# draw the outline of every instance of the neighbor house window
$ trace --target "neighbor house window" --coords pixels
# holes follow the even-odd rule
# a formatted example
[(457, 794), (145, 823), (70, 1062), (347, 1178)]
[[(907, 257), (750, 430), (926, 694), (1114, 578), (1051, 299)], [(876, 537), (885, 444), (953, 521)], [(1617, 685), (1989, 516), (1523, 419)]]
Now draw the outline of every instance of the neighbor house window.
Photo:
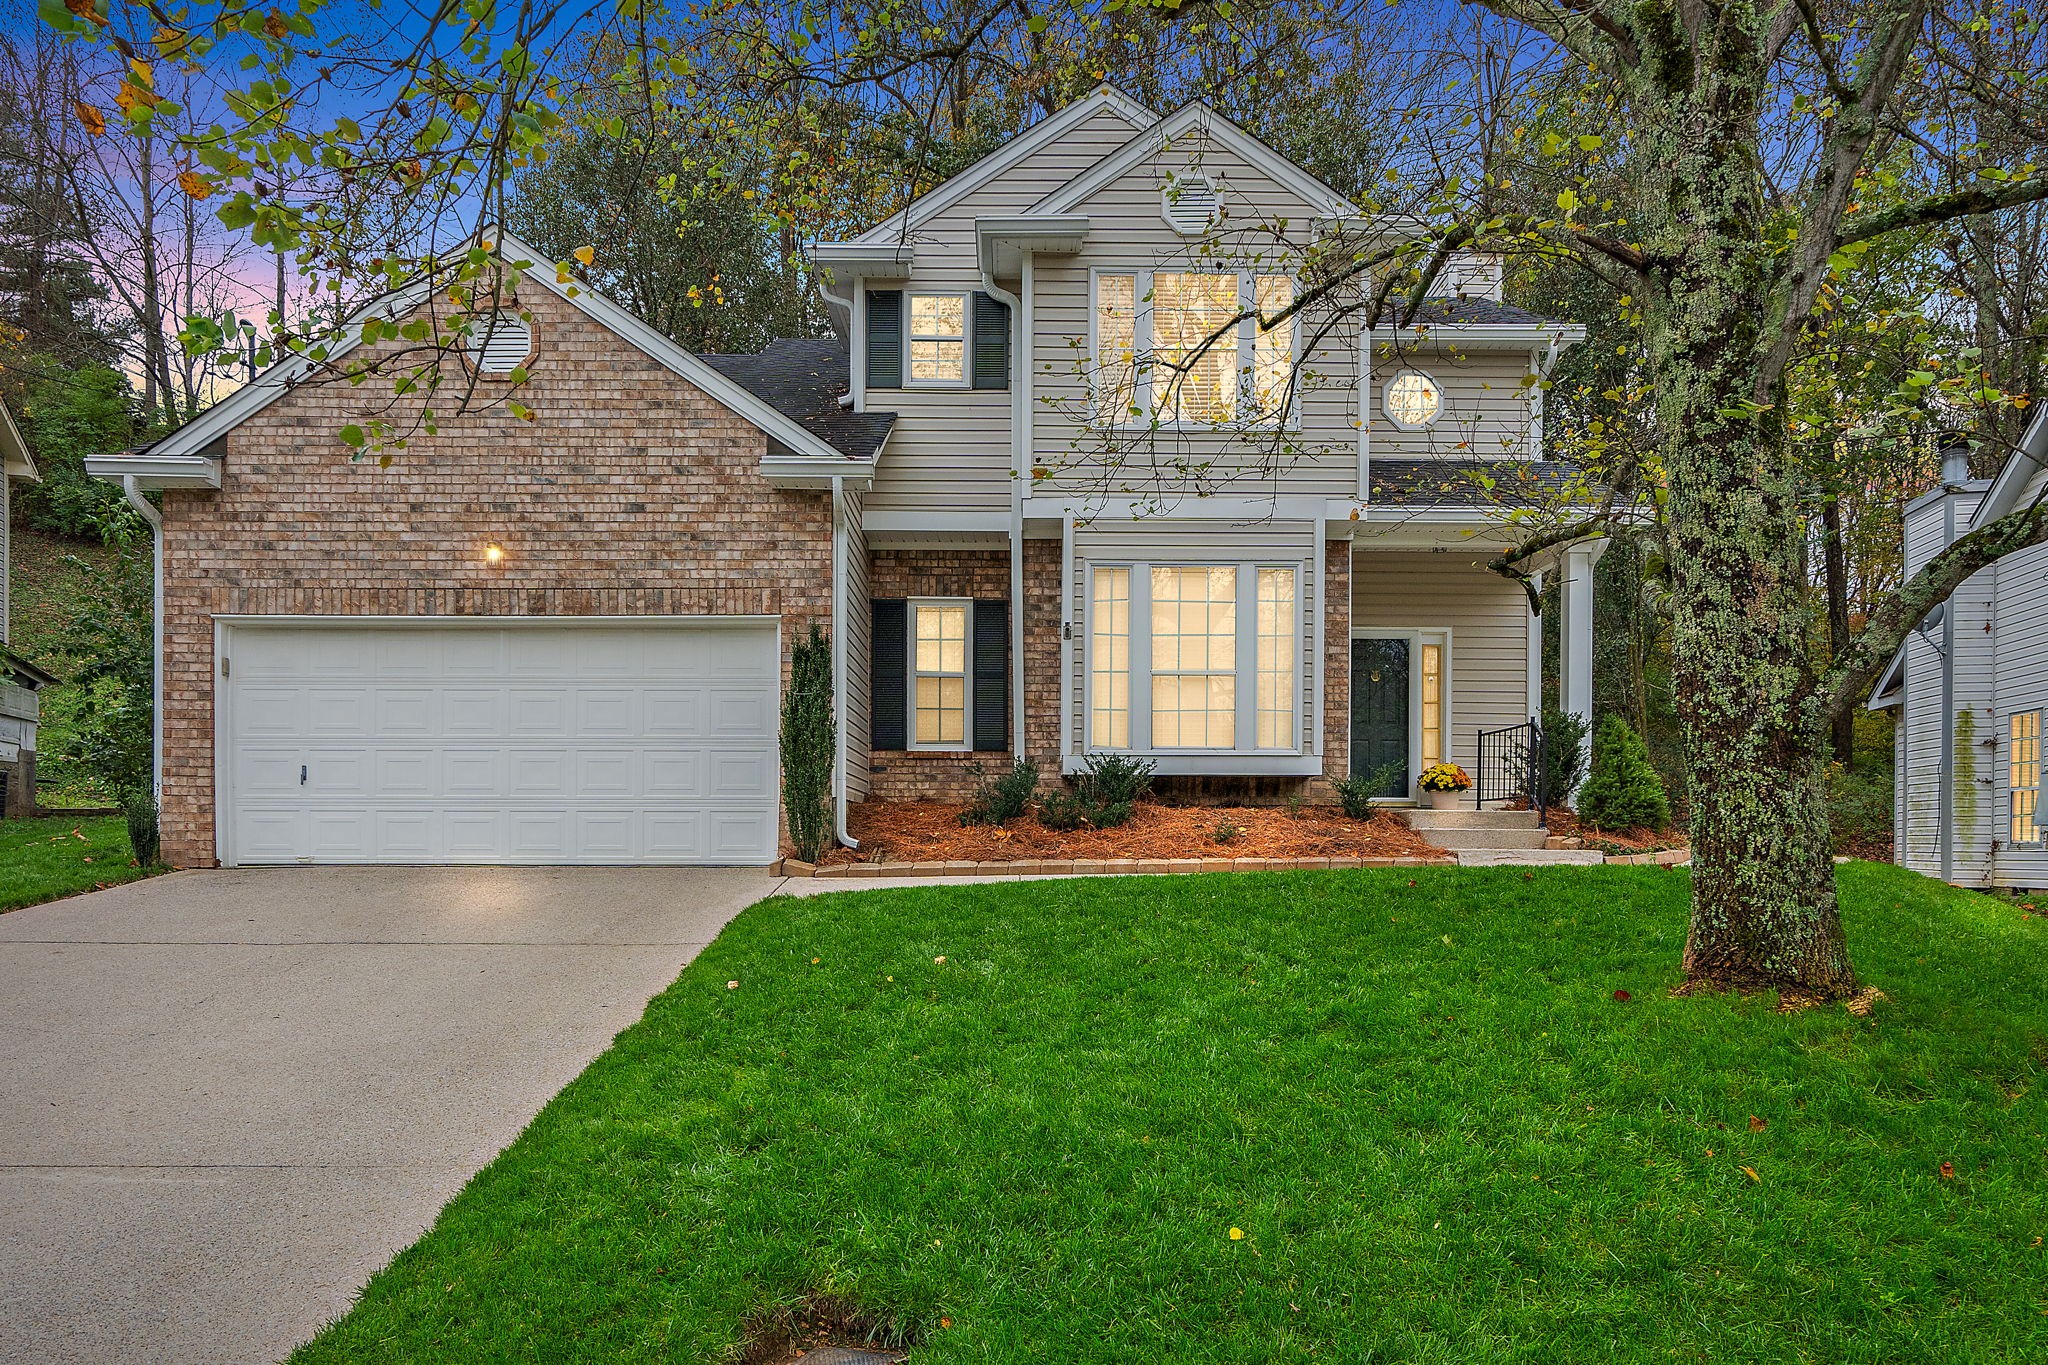
[(970, 603), (963, 601), (915, 601), (911, 605), (913, 647), (911, 663), (914, 725), (912, 739), (914, 747), (966, 747), (966, 721), (968, 704), (967, 635)]
[(2010, 843), (2021, 844), (2042, 842), (2039, 805), (2042, 761), (2042, 712), (2038, 710), (2013, 714), (2010, 721), (2009, 768), (2010, 812)]
[(909, 299), (909, 377), (912, 383), (957, 384), (965, 383), (966, 299), (962, 294), (910, 294)]
[(1298, 741), (1300, 699), (1297, 678), (1300, 622), (1296, 599), (1296, 572), (1290, 568), (1260, 568), (1257, 580), (1256, 746), (1263, 749), (1292, 749)]
[(1121, 567), (1102, 567), (1093, 571), (1090, 628), (1090, 746), (1104, 749), (1124, 749), (1130, 747), (1130, 569)]
[(1386, 416), (1395, 426), (1405, 429), (1421, 429), (1431, 426), (1442, 414), (1444, 405), (1441, 388), (1433, 377), (1417, 370), (1409, 369), (1394, 375), (1387, 383), (1383, 405)]
[(1157, 421), (1175, 425), (1223, 425), (1237, 420), (1277, 421), (1290, 414), (1298, 330), (1292, 317), (1270, 328), (1259, 327), (1257, 319), (1287, 308), (1294, 298), (1294, 282), (1287, 276), (1193, 271), (1140, 271), (1096, 276), (1094, 417), (1101, 424)]
[(1087, 583), (1087, 742), (1090, 749), (1299, 752), (1302, 746), (1303, 619), (1300, 568), (1293, 565), (1090, 565)]

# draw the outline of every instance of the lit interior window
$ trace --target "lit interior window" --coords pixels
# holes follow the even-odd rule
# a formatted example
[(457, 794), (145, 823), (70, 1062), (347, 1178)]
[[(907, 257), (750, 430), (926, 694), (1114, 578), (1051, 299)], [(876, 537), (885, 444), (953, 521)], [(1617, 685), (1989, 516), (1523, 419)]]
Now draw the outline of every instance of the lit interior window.
[(1445, 760), (1443, 717), (1443, 648), (1441, 644), (1424, 642), (1420, 648), (1420, 681), (1421, 703), (1420, 734), (1421, 762), (1425, 767)]
[[(1253, 364), (1254, 398), (1259, 416), (1269, 418), (1283, 417), (1290, 404), (1296, 319), (1291, 317), (1272, 328), (1256, 328)], [(1261, 318), (1269, 317), (1291, 305), (1294, 297), (1292, 280), (1285, 276), (1259, 276), (1255, 281), (1256, 307)]]
[(1093, 748), (1121, 749), (1130, 747), (1130, 570), (1119, 566), (1094, 569), (1090, 646), (1091, 695), (1090, 743)]
[(910, 299), (910, 376), (913, 381), (932, 382), (960, 382), (965, 377), (965, 300), (960, 294), (912, 295)]
[(1299, 655), (1299, 614), (1296, 603), (1296, 571), (1290, 568), (1260, 568), (1257, 579), (1257, 675), (1256, 679), (1257, 747), (1264, 749), (1294, 749), (1299, 742), (1298, 719), (1300, 709), (1297, 682)]
[(1218, 336), (1240, 309), (1238, 275), (1183, 272), (1157, 272), (1153, 275), (1152, 314), (1154, 344), (1153, 399), (1156, 414), (1161, 422), (1217, 425), (1231, 420), (1237, 411), (1239, 343), (1228, 331)]
[(1405, 370), (1392, 377), (1386, 387), (1384, 406), (1387, 417), (1400, 427), (1423, 428), (1431, 425), (1441, 416), (1443, 409), (1442, 393), (1435, 379), (1417, 370)]
[(915, 744), (936, 746), (965, 745), (967, 603), (923, 604), (914, 606), (914, 684)]
[(2041, 739), (2042, 711), (2015, 713), (2010, 720), (2009, 771), (2010, 809), (2010, 841), (2015, 844), (2040, 842), (2042, 837), (2039, 821), (2039, 801), (2041, 781)]
[(1105, 424), (1125, 423), (1138, 415), (1134, 410), (1136, 401), (1136, 279), (1135, 275), (1099, 275), (1097, 282), (1097, 369), (1093, 399), (1095, 420)]
[(1233, 566), (1194, 567), (1158, 566), (1151, 569), (1151, 744), (1166, 749), (1229, 749), (1235, 746), (1237, 607), (1237, 569)]

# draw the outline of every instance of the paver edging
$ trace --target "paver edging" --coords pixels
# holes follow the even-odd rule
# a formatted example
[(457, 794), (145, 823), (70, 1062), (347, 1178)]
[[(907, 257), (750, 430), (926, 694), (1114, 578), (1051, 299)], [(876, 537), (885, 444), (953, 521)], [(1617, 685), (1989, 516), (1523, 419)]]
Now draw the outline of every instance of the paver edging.
[(1221, 872), (1320, 871), (1368, 868), (1456, 866), (1449, 858), (1337, 856), (1286, 858), (1066, 859), (1035, 859), (1010, 862), (912, 861), (888, 863), (866, 862), (813, 865), (794, 858), (784, 858), (770, 870), (785, 877), (844, 878), (905, 877), (964, 878), (998, 876), (1157, 875)]

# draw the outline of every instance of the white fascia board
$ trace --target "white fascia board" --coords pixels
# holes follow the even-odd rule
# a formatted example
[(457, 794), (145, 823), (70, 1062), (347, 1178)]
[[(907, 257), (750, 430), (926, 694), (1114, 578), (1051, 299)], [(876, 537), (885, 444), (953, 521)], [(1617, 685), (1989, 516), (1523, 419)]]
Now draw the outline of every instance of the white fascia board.
[(1157, 114), (1116, 88), (1105, 84), (1021, 132), (996, 150), (851, 240), (855, 244), (888, 242), (905, 237), (921, 223), (1003, 175), (1106, 108), (1125, 120), (1136, 131), (1157, 122)]
[(1302, 197), (1326, 218), (1355, 216), (1358, 208), (1340, 194), (1200, 101), (1189, 104), (1133, 137), (1117, 150), (1041, 198), (1031, 209), (1032, 215), (1067, 213), (1197, 128), (1205, 131), (1230, 151)]
[(1565, 323), (1535, 326), (1527, 325), (1424, 323), (1401, 328), (1387, 327), (1373, 329), (1368, 336), (1374, 344), (1421, 345), (1443, 344), (1470, 348), (1474, 344), (1520, 348), (1535, 345), (1567, 346), (1583, 341), (1587, 331), (1582, 325)]
[(828, 460), (811, 457), (768, 454), (762, 457), (758, 466), (760, 474), (776, 487), (786, 489), (830, 489), (832, 479), (841, 479), (849, 488), (864, 489), (871, 484), (875, 468), (873, 460), (854, 460), (841, 454)]
[(879, 243), (853, 242), (818, 242), (812, 248), (815, 263), (845, 276), (884, 279), (906, 277), (914, 271), (916, 251), (912, 243), (891, 240)]
[(1189, 495), (1165, 509), (1149, 500), (1050, 494), (1026, 496), (1023, 514), (1028, 518), (1053, 518), (1071, 516), (1088, 528), (1121, 523), (1168, 526), (1185, 521), (1232, 522), (1250, 525), (1275, 520), (1314, 520), (1323, 515), (1326, 500), (1314, 497), (1200, 496)]
[(1865, 708), (1871, 711), (1887, 710), (1903, 704), (1906, 658), (1906, 649), (1902, 646), (1895, 653), (1873, 686)]
[(1086, 215), (1015, 215), (1008, 216), (977, 217), (975, 224), (980, 268), (985, 276), (1007, 275), (1021, 272), (1021, 258), (1024, 253), (1072, 254), (1081, 251), (1092, 225)]
[(2048, 468), (2048, 408), (2044, 408), (2034, 419), (2023, 436), (2018, 450), (2006, 461), (1971, 519), (1971, 527), (1988, 524), (2016, 509), (2035, 478)]
[(38, 483), (39, 476), (25, 442), (4, 403), (0, 403), (0, 477)]
[(222, 464), (218, 459), (200, 455), (165, 455), (152, 450), (141, 454), (110, 454), (88, 455), (85, 460), (85, 471), (92, 477), (113, 480), (133, 477), (145, 488), (193, 488), (216, 489), (222, 487)]

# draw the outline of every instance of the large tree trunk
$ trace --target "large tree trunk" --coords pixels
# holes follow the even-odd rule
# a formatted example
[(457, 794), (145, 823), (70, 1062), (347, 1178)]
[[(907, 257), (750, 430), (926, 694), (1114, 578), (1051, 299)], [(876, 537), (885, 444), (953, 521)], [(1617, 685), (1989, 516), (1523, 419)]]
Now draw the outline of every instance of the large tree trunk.
[(1693, 914), (1684, 963), (1689, 987), (1780, 990), (1808, 998), (1833, 998), (1855, 989), (1836, 902), (1827, 811), (1828, 724), (1815, 713), (1808, 633), (1808, 533), (1785, 429), (1783, 380), (1771, 380), (1768, 359), (1777, 336), (1779, 251), (1765, 230), (1773, 217), (1756, 160), (1764, 64), (1751, 53), (1730, 51), (1719, 70), (1703, 65), (1683, 89), (1670, 91), (1644, 131), (1666, 169), (1656, 222), (1647, 226), (1645, 337), (1660, 426), (1667, 436), (1675, 692), (1685, 739), (1692, 808)]

